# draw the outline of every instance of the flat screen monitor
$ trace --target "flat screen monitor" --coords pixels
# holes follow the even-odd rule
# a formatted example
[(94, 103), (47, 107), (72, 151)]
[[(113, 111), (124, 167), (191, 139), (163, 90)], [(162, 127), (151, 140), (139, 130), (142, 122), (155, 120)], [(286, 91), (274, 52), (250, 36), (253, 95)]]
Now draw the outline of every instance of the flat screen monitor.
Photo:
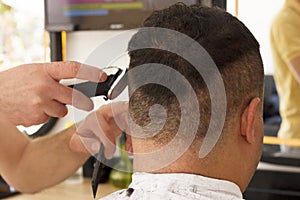
[(163, 9), (175, 3), (180, 2), (190, 5), (198, 3), (198, 0), (45, 0), (45, 25), (47, 30), (51, 32), (83, 30), (107, 30), (116, 29), (120, 30), (136, 28), (140, 27), (145, 18), (151, 14), (153, 10)]

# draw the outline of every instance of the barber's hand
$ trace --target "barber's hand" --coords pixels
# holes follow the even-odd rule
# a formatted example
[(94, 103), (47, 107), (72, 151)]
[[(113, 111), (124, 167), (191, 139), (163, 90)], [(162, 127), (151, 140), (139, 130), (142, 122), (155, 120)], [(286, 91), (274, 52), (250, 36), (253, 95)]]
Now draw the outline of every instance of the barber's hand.
[(116, 138), (124, 131), (126, 131), (126, 151), (132, 152), (131, 138), (129, 134), (128, 121), (128, 102), (117, 102), (101, 106), (98, 110), (88, 115), (84, 121), (80, 122), (77, 126), (77, 130), (71, 139), (70, 143), (70, 147), (72, 151), (81, 153), (90, 154), (94, 154), (98, 153), (100, 146), (100, 140), (104, 147), (104, 154), (106, 158), (110, 158), (114, 155), (116, 148)]
[[(68, 111), (66, 106), (67, 104), (72, 105), (79, 109), (89, 111), (93, 109), (93, 105), (92, 101), (81, 93), (59, 83), (61, 79), (79, 78), (96, 82), (101, 82), (106, 80), (107, 76), (104, 72), (99, 69), (76, 62), (55, 62), (51, 63), (26, 64), (1, 72), (0, 73), (0, 119), (1, 121), (5, 120), (15, 125), (31, 126), (47, 122), (49, 116), (54, 117), (62, 117), (66, 115)], [(76, 97), (76, 101), (72, 102), (72, 97)]]

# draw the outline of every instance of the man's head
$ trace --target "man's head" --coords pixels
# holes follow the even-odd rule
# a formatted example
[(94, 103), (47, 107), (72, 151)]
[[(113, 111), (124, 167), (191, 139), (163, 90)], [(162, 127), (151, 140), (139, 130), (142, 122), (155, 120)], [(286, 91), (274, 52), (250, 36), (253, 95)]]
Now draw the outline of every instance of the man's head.
[[(195, 67), (185, 59), (176, 54), (162, 50), (150, 48), (135, 50), (142, 43), (146, 46), (158, 46), (162, 47), (170, 45), (174, 47), (184, 45), (185, 40), (175, 44), (176, 38), (172, 34), (166, 38), (150, 35), (141, 30), (134, 35), (129, 43), (130, 71), (142, 65), (147, 64), (142, 76), (155, 76), (159, 79), (170, 80), (175, 77), (169, 74), (163, 74), (153, 70), (158, 63), (169, 67), (183, 75), (192, 87), (197, 97), (199, 108), (189, 113), (189, 124), (199, 123), (195, 139), (189, 148), (177, 161), (157, 172), (176, 172), (197, 173), (217, 178), (227, 179), (236, 182), (244, 189), (253, 173), (260, 156), (262, 132), (261, 118), (262, 108), (258, 98), (262, 99), (263, 93), (263, 80), (264, 76), (262, 62), (260, 55), (258, 42), (246, 27), (237, 19), (224, 11), (217, 8), (211, 8), (196, 6), (187, 6), (183, 4), (176, 4), (166, 9), (156, 11), (144, 21), (143, 27), (156, 27), (174, 30), (186, 35), (198, 42), (209, 54), (215, 63), (224, 83), (227, 102), (225, 122), (219, 141), (211, 153), (205, 159), (199, 159), (198, 153), (210, 124), (214, 126), (223, 126), (215, 123), (213, 119), (209, 119), (212, 113), (210, 93), (208, 85), (213, 85), (216, 77), (214, 73), (205, 81)], [(142, 138), (133, 137), (133, 143), (134, 153), (147, 153), (155, 151), (164, 146), (174, 139), (181, 123), (181, 115), (187, 110), (193, 110), (188, 99), (181, 105), (178, 100), (178, 94), (174, 94), (170, 89), (159, 84), (147, 84), (134, 90), (137, 78), (130, 76), (129, 81), (130, 101), (129, 110), (132, 121), (141, 127), (147, 128), (151, 121), (161, 125), (159, 119), (166, 117), (162, 129), (150, 137)], [(247, 180), (236, 180), (232, 173), (225, 171), (232, 167), (232, 161), (236, 162), (236, 166), (241, 169)], [(149, 115), (149, 109), (160, 104), (167, 113), (155, 112)], [(189, 46), (185, 46), (185, 51), (202, 62), (198, 53), (193, 51)], [(182, 86), (181, 96), (185, 96), (189, 92), (187, 87)], [(187, 137), (191, 134), (187, 132), (183, 134)], [(219, 172), (223, 167), (224, 175)], [(188, 166), (184, 166), (183, 162), (188, 162)], [(201, 117), (197, 118), (197, 113), (200, 113)], [(186, 140), (184, 136), (179, 140)], [(132, 128), (133, 135), (136, 130)], [(246, 156), (252, 156), (249, 160)], [(203, 66), (208, 68), (212, 66)], [(221, 101), (219, 106), (223, 105)]]

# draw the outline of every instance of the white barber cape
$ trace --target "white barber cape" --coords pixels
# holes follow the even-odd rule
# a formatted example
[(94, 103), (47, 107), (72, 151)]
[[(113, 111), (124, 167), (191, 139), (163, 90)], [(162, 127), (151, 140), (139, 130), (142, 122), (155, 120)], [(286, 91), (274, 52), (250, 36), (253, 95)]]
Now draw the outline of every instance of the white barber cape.
[(243, 200), (242, 194), (238, 186), (232, 182), (221, 180), (209, 178), (197, 175), (189, 174), (175, 174), (177, 173), (169, 174), (161, 174), (139, 173), (134, 173), (132, 177), (132, 183), (130, 184), (128, 189), (118, 191), (111, 194), (101, 199), (102, 200), (161, 200), (159, 199), (168, 200)]

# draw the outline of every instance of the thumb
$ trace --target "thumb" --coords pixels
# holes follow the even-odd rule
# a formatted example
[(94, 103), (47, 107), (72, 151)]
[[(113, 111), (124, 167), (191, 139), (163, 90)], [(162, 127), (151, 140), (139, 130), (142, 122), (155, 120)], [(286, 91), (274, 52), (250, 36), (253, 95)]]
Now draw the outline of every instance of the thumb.
[(127, 134), (126, 135), (126, 141), (125, 148), (127, 152), (127, 153), (132, 154), (133, 152), (132, 144), (131, 135)]
[(74, 134), (71, 139), (70, 144), (72, 151), (79, 153), (90, 154), (88, 155), (93, 155), (97, 154), (100, 148), (100, 142), (95, 138), (91, 138), (79, 136), (80, 135)]

